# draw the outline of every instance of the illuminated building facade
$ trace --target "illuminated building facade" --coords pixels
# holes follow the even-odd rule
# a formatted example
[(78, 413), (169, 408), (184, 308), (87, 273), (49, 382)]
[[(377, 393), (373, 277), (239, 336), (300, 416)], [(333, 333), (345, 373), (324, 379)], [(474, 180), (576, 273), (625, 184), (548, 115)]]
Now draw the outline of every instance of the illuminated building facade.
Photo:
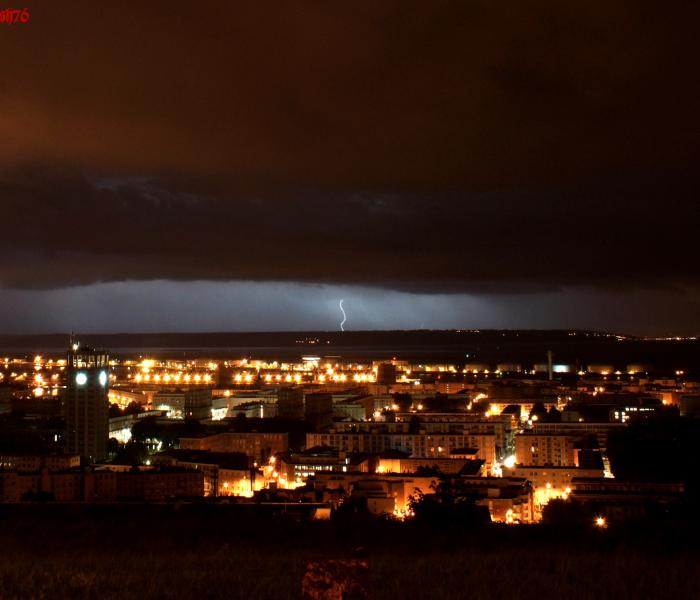
[(308, 477), (313, 476), (320, 472), (353, 473), (370, 471), (370, 459), (367, 455), (359, 454), (348, 455), (331, 448), (318, 447), (308, 449), (302, 452), (291, 452), (280, 455), (277, 462), (280, 473), (286, 480), (296, 482), (305, 481)]
[(76, 454), (50, 453), (46, 454), (38, 453), (9, 453), (0, 453), (0, 469), (15, 470), (19, 472), (32, 472), (39, 471), (44, 468), (53, 471), (65, 470), (80, 466), (80, 457)]
[(552, 500), (561, 498), (566, 499), (571, 495), (574, 478), (602, 478), (604, 474), (604, 468), (586, 468), (574, 467), (534, 466), (525, 466), (503, 467), (503, 477), (520, 478), (528, 480), (532, 486), (532, 490), (534, 502), (534, 513), (536, 521), (540, 519), (544, 506)]
[(361, 473), (349, 473), (325, 472), (321, 471), (316, 473), (314, 483), (315, 490), (322, 495), (324, 501), (337, 502), (348, 496), (366, 498), (368, 509), (375, 514), (393, 514), (399, 516), (405, 515), (409, 509), (410, 499), (420, 494), (432, 494), (438, 481), (437, 477), (430, 475), (404, 475)]
[(203, 495), (208, 497), (225, 496), (252, 496), (253, 492), (263, 487), (263, 474), (251, 468), (253, 463), (252, 459), (241, 453), (226, 453), (179, 449), (161, 453), (153, 458), (155, 464), (179, 467), (200, 472), (204, 478)]
[(168, 391), (160, 391), (153, 396), (153, 403), (156, 410), (165, 411), (168, 418), (179, 419), (192, 419), (199, 420), (210, 419), (212, 416), (212, 408), (213, 404), (211, 388), (192, 387), (185, 389), (179, 389)]
[[(484, 461), (476, 459), (462, 458), (413, 458), (409, 457), (403, 453), (394, 452), (390, 453), (385, 453), (380, 455), (376, 469), (376, 473), (390, 473), (413, 474), (417, 473), (421, 468), (430, 469), (432, 468), (437, 469), (444, 474), (457, 474), (464, 470), (471, 474), (486, 474), (484, 471)], [(477, 453), (477, 450), (472, 450), (475, 457)]]
[(487, 469), (496, 461), (496, 451), (495, 436), (491, 434), (432, 434), (386, 433), (353, 433), (345, 431), (334, 431), (326, 433), (306, 433), (306, 447), (323, 446), (332, 447), (342, 452), (381, 453), (393, 450), (398, 450), (416, 458), (450, 458), (453, 450), (468, 447), (476, 449), (478, 453), (478, 458), (485, 461)]
[(595, 436), (601, 450), (606, 451), (609, 433), (622, 429), (626, 426), (621, 423), (597, 422), (559, 422), (551, 423), (537, 422), (533, 424), (532, 432), (539, 434), (555, 434), (573, 436), (577, 439), (586, 436)]
[(638, 519), (648, 514), (650, 510), (656, 510), (660, 507), (668, 508), (675, 504), (680, 504), (683, 500), (685, 489), (685, 484), (681, 482), (635, 482), (606, 478), (577, 477), (572, 480), (572, 492), (571, 497), (575, 500), (592, 508), (599, 514), (612, 521), (628, 519)]
[(261, 464), (266, 463), (271, 455), (287, 451), (289, 446), (288, 433), (276, 432), (227, 432), (196, 438), (180, 438), (180, 449), (205, 450), (213, 452), (242, 453)]
[(523, 433), (515, 436), (515, 447), (516, 463), (520, 465), (545, 466), (576, 466), (575, 440), (572, 436), (549, 433), (545, 434)]
[(68, 353), (65, 405), (66, 431), (66, 450), (92, 462), (100, 461), (106, 458), (109, 426), (108, 415), (109, 365), (107, 352), (73, 344)]

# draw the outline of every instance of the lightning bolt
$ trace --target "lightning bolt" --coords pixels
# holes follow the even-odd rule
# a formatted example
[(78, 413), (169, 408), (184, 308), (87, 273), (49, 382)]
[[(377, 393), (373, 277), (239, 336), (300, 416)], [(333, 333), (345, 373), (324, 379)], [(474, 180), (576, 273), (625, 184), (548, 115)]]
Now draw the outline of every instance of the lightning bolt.
[(342, 313), (343, 317), (342, 321), (340, 323), (340, 327), (341, 331), (345, 332), (344, 325), (347, 320), (347, 318), (343, 305), (344, 300), (340, 299), (339, 303), (339, 307)]

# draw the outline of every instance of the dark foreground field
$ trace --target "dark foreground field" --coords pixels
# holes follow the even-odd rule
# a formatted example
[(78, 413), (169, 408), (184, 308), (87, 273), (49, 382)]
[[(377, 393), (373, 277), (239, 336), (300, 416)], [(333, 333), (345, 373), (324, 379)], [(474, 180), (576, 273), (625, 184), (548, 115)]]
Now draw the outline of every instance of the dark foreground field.
[(664, 528), (569, 532), (541, 527), (489, 527), (468, 531), (420, 528), (391, 522), (298, 522), (279, 517), (261, 517), (211, 508), (135, 507), (105, 508), (46, 506), (0, 507), (0, 598), (299, 598), (304, 560), (319, 557), (348, 557), (361, 545), (369, 561), (373, 598), (519, 598), (523, 599), (634, 598), (697, 598), (700, 589), (699, 554), (692, 532)]

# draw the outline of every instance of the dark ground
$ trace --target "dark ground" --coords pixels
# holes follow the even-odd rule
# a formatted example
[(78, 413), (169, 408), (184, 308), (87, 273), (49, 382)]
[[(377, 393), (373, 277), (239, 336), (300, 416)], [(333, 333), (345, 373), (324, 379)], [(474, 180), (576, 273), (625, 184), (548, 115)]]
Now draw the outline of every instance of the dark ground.
[(303, 565), (307, 558), (352, 556), (355, 549), (362, 546), (370, 563), (370, 583), (374, 598), (458, 598), (577, 599), (592, 598), (687, 599), (699, 597), (700, 573), (696, 567), (700, 554), (696, 525), (656, 523), (602, 531), (561, 529), (542, 526), (491, 526), (469, 530), (430, 528), (380, 520), (359, 520), (332, 522), (300, 522), (280, 517), (244, 515), (230, 508), (181, 505), (98, 507), (46, 505), (0, 506), (0, 598), (299, 598)]

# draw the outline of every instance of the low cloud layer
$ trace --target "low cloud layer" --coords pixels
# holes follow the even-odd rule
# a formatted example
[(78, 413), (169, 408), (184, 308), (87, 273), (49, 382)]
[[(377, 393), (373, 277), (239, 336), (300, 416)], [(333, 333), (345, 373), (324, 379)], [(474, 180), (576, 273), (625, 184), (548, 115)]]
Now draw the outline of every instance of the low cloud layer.
[(83, 333), (121, 332), (143, 332), (321, 330), (338, 331), (342, 316), (339, 305), (341, 297), (347, 315), (346, 330), (386, 329), (517, 328), (575, 328), (604, 330), (635, 334), (682, 334), (695, 331), (700, 305), (700, 289), (687, 290), (683, 294), (667, 291), (621, 292), (598, 292), (567, 288), (556, 292), (507, 294), (432, 294), (382, 290), (358, 286), (308, 285), (274, 282), (154, 282), (110, 283), (51, 290), (0, 290), (0, 330), (5, 333), (58, 333), (73, 330)]

